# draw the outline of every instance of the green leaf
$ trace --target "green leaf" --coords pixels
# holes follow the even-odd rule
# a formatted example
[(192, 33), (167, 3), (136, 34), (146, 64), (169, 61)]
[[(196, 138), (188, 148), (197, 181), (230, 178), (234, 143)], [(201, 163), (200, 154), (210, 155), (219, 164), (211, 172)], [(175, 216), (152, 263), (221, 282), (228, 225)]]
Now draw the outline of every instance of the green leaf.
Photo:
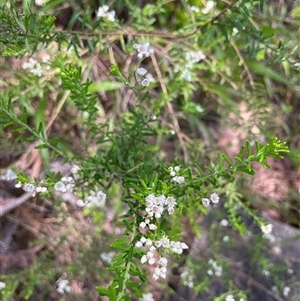
[(101, 296), (108, 296), (109, 294), (109, 290), (106, 288), (101, 287), (97, 286), (96, 289)]
[(89, 86), (88, 90), (90, 93), (94, 93), (104, 91), (111, 91), (120, 89), (123, 85), (123, 83), (117, 82), (107, 81), (104, 81), (100, 82), (93, 83)]
[(291, 84), (290, 80), (282, 76), (278, 73), (274, 71), (270, 68), (266, 66), (256, 62), (248, 60), (245, 60), (246, 63), (248, 67), (257, 73), (272, 79), (280, 83), (290, 86)]
[(127, 246), (126, 248), (127, 242), (128, 244), (127, 237), (125, 236), (123, 236), (116, 241), (110, 244), (111, 247), (119, 250), (127, 250)]
[(300, 6), (295, 7), (294, 9), (292, 9), (291, 13), (290, 13), (292, 17), (296, 19), (300, 19)]
[(230, 159), (226, 154), (223, 153), (221, 154), (224, 160), (231, 166), (232, 166), (232, 163)]
[(41, 144), (37, 146), (36, 145), (35, 149), (43, 149), (48, 148), (48, 145), (46, 144)]

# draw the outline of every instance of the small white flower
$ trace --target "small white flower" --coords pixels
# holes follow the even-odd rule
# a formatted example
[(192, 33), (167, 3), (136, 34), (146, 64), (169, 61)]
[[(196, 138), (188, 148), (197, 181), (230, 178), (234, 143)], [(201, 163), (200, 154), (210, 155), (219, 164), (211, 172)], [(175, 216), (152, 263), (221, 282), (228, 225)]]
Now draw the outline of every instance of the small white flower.
[(146, 75), (146, 79), (151, 83), (154, 83), (155, 81), (155, 80), (152, 74), (151, 73), (147, 73)]
[(210, 196), (210, 200), (213, 202), (211, 203), (217, 204), (219, 201), (219, 197), (217, 193), (214, 193)]
[(148, 246), (152, 246), (153, 243), (151, 239), (147, 239), (145, 245)]
[(151, 293), (146, 293), (148, 294), (143, 294), (142, 298), (139, 299), (139, 301), (155, 301), (153, 297), (153, 294)]
[(113, 10), (111, 11), (106, 13), (106, 17), (110, 22), (114, 22), (115, 20), (115, 11)]
[(273, 225), (271, 224), (267, 224), (269, 225), (261, 226), (261, 231), (264, 233), (262, 234), (269, 235), (272, 233)]
[(290, 288), (288, 287), (284, 287), (283, 291), (283, 295), (287, 297), (288, 296), (290, 292)]
[(21, 188), (22, 187), (22, 183), (20, 182), (19, 182), (15, 184), (16, 189), (17, 188)]
[(153, 49), (149, 49), (150, 43), (147, 43), (143, 44), (134, 44), (133, 46), (136, 50), (137, 48), (138, 54), (138, 58), (141, 59), (151, 56), (154, 52), (154, 50)]
[(148, 260), (147, 256), (145, 255), (143, 255), (141, 259), (141, 263), (143, 264), (147, 262)]
[(202, 9), (202, 13), (207, 14), (212, 10), (215, 5), (215, 2), (213, 1), (209, 1), (211, 0), (207, 1), (204, 9)]
[(218, 267), (220, 268), (216, 269), (215, 274), (217, 277), (221, 277), (222, 275), (222, 267)]
[(200, 11), (200, 9), (196, 6), (191, 6), (191, 10), (195, 12), (195, 13), (199, 13)]
[(161, 257), (158, 262), (158, 264), (164, 267), (166, 267), (168, 262), (167, 258), (163, 257)]
[(270, 272), (267, 270), (263, 270), (262, 273), (264, 276), (269, 277), (270, 276)]
[(156, 250), (155, 246), (151, 246), (149, 250), (150, 252), (154, 253)]
[(234, 297), (232, 296), (234, 295), (227, 295), (225, 299), (225, 301), (235, 301)]
[(57, 182), (54, 186), (54, 189), (57, 191), (62, 192), (66, 192), (66, 188), (65, 184), (61, 181)]
[(170, 176), (174, 177), (176, 175), (175, 171), (171, 171), (170, 174)]
[(168, 211), (169, 215), (170, 215), (174, 214), (175, 210), (174, 207), (168, 207)]
[(23, 187), (23, 190), (27, 192), (31, 192), (33, 197), (34, 195), (35, 197), (36, 192), (35, 187), (34, 185), (30, 183), (26, 183)]
[(143, 79), (141, 83), (142, 83), (143, 86), (149, 86), (149, 84), (150, 84), (148, 79)]
[(97, 12), (97, 16), (100, 17), (105, 17), (108, 10), (109, 10), (109, 6), (105, 5), (104, 5), (100, 7), (99, 7)]
[(294, 270), (292, 269), (288, 269), (288, 271), (286, 271), (290, 274), (293, 274), (294, 272)]
[(210, 200), (206, 198), (202, 198), (202, 203), (204, 207), (208, 208), (210, 204)]
[(149, 224), (149, 229), (152, 230), (156, 230), (157, 228), (158, 227), (154, 224)]
[(1, 176), (1, 179), (7, 181), (13, 181), (13, 180), (17, 179), (17, 176), (11, 169), (7, 169), (4, 175)]
[(206, 57), (204, 53), (200, 50), (198, 51), (191, 51), (186, 53), (186, 58), (188, 62), (187, 65), (188, 68), (192, 67), (193, 65), (194, 64), (200, 61), (205, 59)]
[(224, 219), (222, 219), (220, 223), (221, 226), (226, 227), (230, 224), (229, 223), (228, 220)]
[(0, 281), (0, 290), (4, 289), (6, 286), (6, 284), (5, 283)]
[(223, 238), (223, 242), (228, 242), (230, 238), (228, 237), (230, 236), (224, 236)]
[(108, 21), (113, 22), (115, 21), (115, 12), (114, 10), (110, 11), (109, 10), (109, 6), (105, 5), (104, 5), (100, 7), (99, 6), (97, 13), (97, 17), (100, 18), (106, 18)]
[(191, 73), (189, 69), (184, 69), (181, 73), (181, 77), (188, 82), (190, 82), (192, 78), (191, 77)]
[(162, 244), (160, 240), (155, 242), (155, 246), (158, 248), (159, 248), (163, 245)]
[(188, 249), (189, 248), (183, 241), (181, 244), (181, 248), (184, 249)]
[(141, 228), (146, 228), (146, 226), (147, 226), (145, 222), (141, 222), (139, 226)]
[(144, 237), (141, 237), (140, 241), (143, 243), (144, 243), (148, 240)]
[(60, 280), (60, 282), (58, 284), (57, 292), (61, 294), (68, 293), (71, 291), (71, 287), (69, 285), (69, 281), (67, 280)]
[(233, 36), (234, 35), (238, 34), (239, 30), (238, 29), (234, 27), (232, 31)]
[(144, 76), (147, 72), (148, 71), (144, 68), (138, 68), (137, 71), (138, 74), (142, 76)]
[(179, 166), (175, 166), (174, 169), (177, 173), (180, 169), (180, 167)]
[(175, 198), (171, 197), (169, 197), (165, 200), (165, 204), (170, 207), (174, 207), (177, 203)]
[(37, 193), (42, 192), (43, 187), (39, 186), (37, 188), (36, 186), (36, 191)]
[(209, 269), (207, 272), (208, 275), (212, 276), (214, 274), (212, 270)]
[(141, 248), (143, 245), (141, 241), (137, 241), (135, 245), (137, 248)]
[(71, 171), (72, 174), (77, 174), (80, 169), (80, 167), (76, 165), (73, 165), (70, 171)]
[(155, 262), (155, 258), (153, 257), (149, 259), (148, 262), (149, 265), (153, 265)]
[(44, 6), (45, 2), (44, 4), (44, 0), (35, 0), (35, 5), (40, 6)]
[(167, 248), (170, 246), (170, 242), (168, 238), (166, 237), (161, 238), (160, 240), (162, 247)]
[(182, 176), (176, 176), (172, 178), (172, 181), (177, 183), (182, 184), (185, 182), (185, 178)]
[(111, 262), (115, 254), (114, 252), (108, 252), (110, 253), (101, 252), (99, 256), (102, 261), (108, 264), (111, 264)]

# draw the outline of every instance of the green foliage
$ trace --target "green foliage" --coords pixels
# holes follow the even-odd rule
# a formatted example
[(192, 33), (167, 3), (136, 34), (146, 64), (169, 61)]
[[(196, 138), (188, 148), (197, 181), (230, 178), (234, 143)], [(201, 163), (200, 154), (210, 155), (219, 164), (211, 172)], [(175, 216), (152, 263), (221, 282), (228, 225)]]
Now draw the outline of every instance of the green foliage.
[[(282, 27), (277, 17), (273, 23), (268, 19), (275, 14), (263, 1), (248, 1), (216, 2), (210, 10), (196, 1), (165, 2), (160, 0), (141, 7), (131, 1), (125, 0), (126, 10), (120, 12), (122, 3), (117, 1), (108, 9), (116, 8), (117, 14), (115, 22), (106, 17), (96, 17), (97, 10), (89, 0), (80, 6), (69, 2), (72, 13), (65, 27), (59, 30), (54, 25), (55, 19), (54, 12), (63, 8), (63, 1), (49, 2), (40, 10), (33, 5), (20, 8), (18, 2), (6, 1), (0, 5), (0, 18), (4, 21), (0, 26), (1, 52), (5, 58), (32, 58), (40, 52), (53, 50), (47, 72), (40, 76), (24, 68), (11, 72), (9, 81), (3, 80), (4, 92), (0, 97), (0, 115), (4, 133), (9, 133), (24, 142), (33, 142), (35, 149), (48, 152), (44, 153), (46, 174), (45, 179), (32, 179), (20, 171), (18, 181), (38, 186), (41, 182), (48, 190), (47, 197), (60, 180), (61, 174), (48, 172), (49, 161), (60, 157), (66, 162), (80, 166), (78, 174), (71, 177), (76, 184), (74, 191), (88, 206), (100, 189), (107, 193), (117, 216), (113, 226), (122, 228), (121, 237), (109, 236), (109, 246), (117, 252), (106, 269), (110, 281), (99, 281), (98, 293), (115, 301), (130, 300), (135, 296), (141, 298), (147, 281), (147, 272), (140, 264), (145, 252), (136, 246), (143, 237), (155, 243), (168, 236), (173, 243), (181, 239), (186, 217), (196, 235), (201, 236), (202, 230), (199, 226), (199, 219), (217, 206), (211, 199), (213, 193), (224, 194), (226, 214), (233, 231), (246, 236), (248, 229), (242, 216), (250, 217), (260, 228), (265, 223), (249, 200), (244, 200), (236, 178), (245, 175), (255, 176), (254, 161), (266, 168), (271, 167), (267, 160), (271, 158), (280, 159), (289, 152), (288, 144), (293, 135), (292, 130), (280, 123), (280, 128), (273, 122), (274, 114), (283, 115), (293, 112), (294, 104), (274, 104), (265, 100), (285, 96), (283, 91), (288, 89), (293, 96), (297, 88), (297, 46), (293, 33)], [(219, 131), (231, 121), (238, 127), (243, 123), (246, 141), (234, 158), (218, 150), (217, 156), (213, 144), (216, 127)], [(147, 197), (151, 194), (176, 199), (175, 212), (152, 218), (155, 230), (143, 231), (141, 225), (147, 217)], [(96, 235), (100, 235), (106, 212), (104, 208), (86, 207), (83, 212), (97, 224)], [(138, 59), (135, 52), (136, 45), (149, 42), (155, 51), (151, 58)], [(38, 272), (26, 282), (23, 297), (28, 301), (33, 294), (35, 285), (40, 285)], [(144, 77), (137, 72), (142, 67), (157, 74), (157, 81), (143, 83)], [(245, 293), (227, 283), (228, 291), (213, 300), (224, 300), (230, 291), (241, 298), (246, 298)], [(182, 255), (167, 247), (159, 255), (169, 257), (173, 254)], [(209, 280), (205, 279), (194, 290), (203, 291)], [(177, 166), (176, 177), (184, 177), (183, 182), (176, 181), (171, 173)], [(67, 268), (76, 275), (78, 267), (75, 263)], [(17, 284), (6, 289), (3, 297), (17, 288)], [(282, 137), (283, 128), (288, 134), (283, 143), (276, 136)], [(293, 21), (298, 12), (295, 7), (289, 14)], [(298, 154), (295, 146), (291, 155), (296, 160)], [(198, 11), (192, 8), (192, 4), (199, 4)], [(211, 129), (208, 120), (216, 123)], [(203, 199), (211, 202), (208, 207)], [(54, 120), (60, 118), (56, 126)]]

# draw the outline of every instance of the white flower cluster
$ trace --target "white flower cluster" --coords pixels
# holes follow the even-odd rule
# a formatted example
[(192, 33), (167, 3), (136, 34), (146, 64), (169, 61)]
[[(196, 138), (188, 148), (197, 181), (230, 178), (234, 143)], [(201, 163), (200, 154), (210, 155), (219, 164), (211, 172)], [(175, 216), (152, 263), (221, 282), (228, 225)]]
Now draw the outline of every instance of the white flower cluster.
[(86, 202), (85, 202), (81, 199), (80, 198), (77, 202), (77, 205), (80, 207), (93, 207), (91, 206), (99, 207), (103, 208), (106, 202), (106, 197), (107, 197), (105, 193), (99, 190), (100, 191), (90, 191), (90, 195), (86, 197)]
[(204, 14), (208, 14), (214, 7), (216, 3), (214, 1), (208, 0), (210, 1), (207, 1), (204, 9), (202, 9), (202, 13)]
[(179, 166), (175, 166), (173, 169), (173, 167), (169, 167), (170, 176), (172, 177), (172, 181), (177, 183), (182, 184), (184, 183), (185, 179), (183, 176), (178, 176), (177, 173), (179, 172), (180, 168)]
[(263, 270), (262, 273), (264, 276), (269, 277), (270, 276), (270, 272), (267, 270)]
[(194, 64), (206, 58), (205, 54), (200, 50), (196, 52), (195, 51), (191, 51), (186, 53), (186, 62), (187, 60), (186, 66), (181, 72), (181, 77), (187, 81), (191, 81), (191, 70)]
[(4, 289), (6, 286), (6, 284), (5, 283), (0, 281), (0, 290)]
[(45, 5), (45, 1), (43, 0), (35, 0), (35, 5), (40, 6), (44, 6)]
[(150, 86), (148, 85), (152, 82), (156, 82), (155, 81), (152, 75), (149, 73), (148, 72), (145, 68), (138, 68), (137, 70), (137, 74), (141, 76), (145, 76), (145, 77), (141, 82), (143, 86)]
[(146, 206), (145, 210), (147, 213), (145, 220), (145, 221), (140, 224), (140, 228), (145, 228), (146, 225), (149, 225), (149, 229), (151, 230), (155, 230), (156, 228), (155, 229), (151, 229), (150, 224), (151, 226), (150, 221), (153, 217), (157, 218), (157, 219), (161, 217), (164, 210), (167, 209), (169, 215), (173, 214), (175, 210), (174, 207), (177, 203), (175, 198), (171, 197), (166, 197), (163, 195), (156, 196), (153, 194), (151, 194), (146, 197), (145, 202), (146, 200)]
[(60, 181), (55, 184), (54, 187), (55, 190), (63, 193), (68, 192), (72, 192), (74, 187), (75, 187), (75, 183), (73, 178), (69, 176), (70, 177), (62, 177)]
[(100, 191), (95, 191), (97, 192), (91, 191), (89, 196), (86, 198), (87, 202), (87, 206), (91, 206), (102, 207), (100, 208), (104, 207), (104, 206), (106, 202), (106, 194), (104, 192)]
[(222, 242), (226, 242), (225, 243), (229, 241), (230, 239), (230, 237), (226, 235), (227, 236), (224, 236), (222, 240), (224, 241)]
[(170, 241), (168, 237), (165, 236), (160, 239), (156, 241), (154, 241), (148, 238), (143, 237), (138, 241), (136, 242), (135, 246), (139, 248), (144, 247), (149, 247), (147, 254), (142, 256), (141, 261), (142, 264), (148, 262), (149, 265), (153, 265), (157, 262), (157, 265), (154, 272), (153, 277), (156, 281), (160, 277), (165, 279), (166, 277), (168, 260), (164, 257), (160, 257), (157, 261), (155, 254), (161, 247), (162, 249), (166, 248), (177, 254), (182, 254), (184, 249), (188, 249), (188, 246), (184, 243), (177, 241)]
[(115, 252), (107, 252), (109, 253), (102, 252), (99, 256), (101, 260), (107, 264), (110, 264), (111, 262), (111, 261), (115, 255)]
[[(28, 61), (24, 61), (22, 64), (22, 69), (26, 70), (27, 68), (29, 71), (29, 72), (40, 77), (40, 75), (41, 77), (43, 72), (41, 64), (38, 61), (31, 57), (31, 58), (28, 59)], [(47, 63), (49, 61), (50, 57), (51, 56), (47, 55), (43, 57), (42, 60), (43, 63)], [(49, 70), (50, 68), (50, 66), (46, 66), (46, 70)]]
[(69, 285), (69, 281), (67, 280), (61, 279), (58, 283), (58, 285), (57, 292), (61, 294), (68, 293), (71, 291), (71, 287)]
[(108, 21), (113, 22), (115, 21), (115, 11), (113, 10), (109, 11), (109, 7), (108, 5), (104, 5), (100, 7), (99, 6), (97, 13), (97, 17), (100, 18), (106, 18)]
[(228, 227), (229, 223), (227, 219), (223, 219), (220, 221), (220, 225), (224, 227)]
[(191, 6), (191, 11), (194, 11), (195, 13), (199, 13), (200, 11), (199, 7), (195, 6)]
[(213, 193), (212, 195), (211, 193), (210, 199), (206, 198), (202, 198), (202, 203), (204, 207), (208, 208), (210, 205), (210, 203), (214, 203), (212, 204), (214, 205), (218, 204), (219, 200), (219, 197), (217, 193)]
[[(48, 190), (48, 188), (44, 186), (36, 186), (30, 183), (26, 183), (22, 184), (23, 183), (19, 182), (14, 186), (17, 188), (22, 188), (23, 190), (27, 192), (31, 192), (33, 197), (34, 196), (37, 194), (35, 193), (46, 193)], [(43, 182), (44, 181), (41, 181), (41, 185)]]
[(139, 301), (155, 301), (153, 297), (153, 294), (151, 293), (145, 293), (147, 294), (143, 294), (142, 298), (139, 298)]
[(190, 287), (188, 288), (192, 288), (194, 287), (193, 276), (192, 274), (191, 276), (187, 270), (185, 270), (180, 274), (181, 280), (182, 278), (184, 282), (183, 283), (184, 285)]
[(144, 58), (149, 57), (153, 54), (154, 54), (154, 49), (149, 49), (150, 43), (146, 43), (144, 44), (134, 44), (133, 47), (135, 49), (138, 51), (138, 55), (137, 56), (140, 60)]
[(1, 176), (1, 179), (7, 181), (13, 181), (13, 180), (17, 179), (17, 176), (11, 169), (7, 169), (4, 175)]
[(196, 52), (192, 51), (186, 53), (187, 67), (190, 68), (196, 63), (206, 58), (205, 54), (200, 50)]
[(276, 242), (276, 238), (275, 237), (272, 233), (273, 226), (272, 224), (268, 224), (265, 226), (261, 226), (261, 230), (263, 234), (263, 237), (268, 240), (271, 242), (269, 243), (274, 243)]
[(219, 266), (214, 260), (210, 259), (208, 262), (209, 264), (212, 268), (207, 271), (208, 275), (212, 276), (213, 275), (215, 274), (217, 277), (221, 277), (222, 275), (222, 270), (223, 272), (222, 266)]
[(234, 295), (227, 295), (225, 299), (225, 301), (235, 301), (234, 297), (232, 296)]
[(289, 287), (284, 287), (283, 291), (283, 295), (286, 297), (288, 296), (291, 290)]

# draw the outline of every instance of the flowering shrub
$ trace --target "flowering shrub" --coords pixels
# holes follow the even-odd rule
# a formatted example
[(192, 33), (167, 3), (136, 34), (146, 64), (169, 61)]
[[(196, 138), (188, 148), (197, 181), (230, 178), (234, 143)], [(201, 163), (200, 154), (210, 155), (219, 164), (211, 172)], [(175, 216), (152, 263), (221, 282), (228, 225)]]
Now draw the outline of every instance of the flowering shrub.
[[(116, 1), (115, 6), (85, 7), (74, 14), (66, 28), (59, 30), (55, 27), (54, 9), (50, 1), (36, 1), (33, 7), (21, 6), (13, 1), (5, 1), (0, 6), (5, 23), (0, 39), (4, 42), (2, 52), (5, 57), (21, 59), (21, 65), (12, 72), (0, 99), (1, 121), (4, 126), (3, 133), (31, 144), (43, 161), (44, 170), (34, 177), (19, 167), (14, 168), (15, 176), (7, 170), (2, 178), (8, 181), (16, 180), (15, 187), (43, 198), (62, 200), (68, 192), (76, 200), (72, 203), (95, 223), (101, 220), (99, 210), (106, 213), (107, 207), (119, 204), (115, 226), (122, 231), (109, 243), (113, 251), (100, 253), (100, 259), (111, 273), (109, 281), (97, 286), (98, 293), (112, 300), (132, 300), (134, 295), (142, 300), (153, 300), (153, 296), (145, 288), (149, 273), (154, 281), (163, 283), (172, 274), (172, 267), (185, 258), (191, 247), (183, 234), (185, 216), (196, 235), (200, 234), (198, 219), (224, 204), (228, 216), (219, 223), (223, 227), (232, 227), (233, 231), (246, 236), (247, 229), (241, 217), (240, 209), (261, 228), (264, 238), (273, 243), (272, 228), (253, 209), (250, 203), (241, 201), (232, 187), (240, 174), (255, 175), (255, 163), (269, 169), (268, 158), (282, 159), (289, 150), (285, 143), (270, 134), (273, 124), (266, 125), (266, 113), (259, 115), (259, 121), (249, 120), (246, 141), (233, 158), (210, 147), (212, 139), (202, 121), (213, 110), (226, 120), (230, 113), (239, 114), (236, 104), (242, 96), (252, 105), (256, 96), (266, 97), (262, 82), (264, 77), (290, 87), (289, 80), (270, 69), (264, 70), (258, 62), (268, 56), (268, 60), (282, 60), (291, 68), (295, 68), (295, 60), (288, 55), (288, 45), (273, 49), (274, 40), (255, 24), (261, 16), (255, 11), (263, 9), (263, 2), (234, 1), (230, 4), (207, 1), (205, 5), (186, 2), (182, 2), (181, 13), (177, 13), (174, 4), (161, 1), (140, 8), (125, 0), (132, 28), (121, 18), (120, 2)], [(207, 276), (221, 278), (223, 274), (222, 262), (211, 258), (208, 262)], [(60, 294), (72, 293), (70, 280), (61, 277), (56, 282), (56, 292)], [(182, 283), (192, 289), (196, 281), (186, 269), (181, 273)], [(70, 164), (70, 170), (64, 173), (51, 169), (51, 161), (58, 160), (64, 165)], [(173, 9), (176, 18), (170, 26), (170, 32), (157, 30), (168, 26), (168, 20), (173, 20), (168, 9)], [(215, 300), (236, 301), (229, 290)], [(247, 296), (242, 292), (232, 291), (242, 301)], [(222, 241), (229, 244), (232, 240), (226, 234)], [(172, 143), (171, 151), (163, 144), (168, 141)], [(288, 296), (290, 289), (284, 286), (283, 294)], [(5, 282), (0, 282), (0, 291), (5, 289)], [(101, 68), (105, 75), (99, 82)], [(257, 132), (251, 132), (255, 124)]]

